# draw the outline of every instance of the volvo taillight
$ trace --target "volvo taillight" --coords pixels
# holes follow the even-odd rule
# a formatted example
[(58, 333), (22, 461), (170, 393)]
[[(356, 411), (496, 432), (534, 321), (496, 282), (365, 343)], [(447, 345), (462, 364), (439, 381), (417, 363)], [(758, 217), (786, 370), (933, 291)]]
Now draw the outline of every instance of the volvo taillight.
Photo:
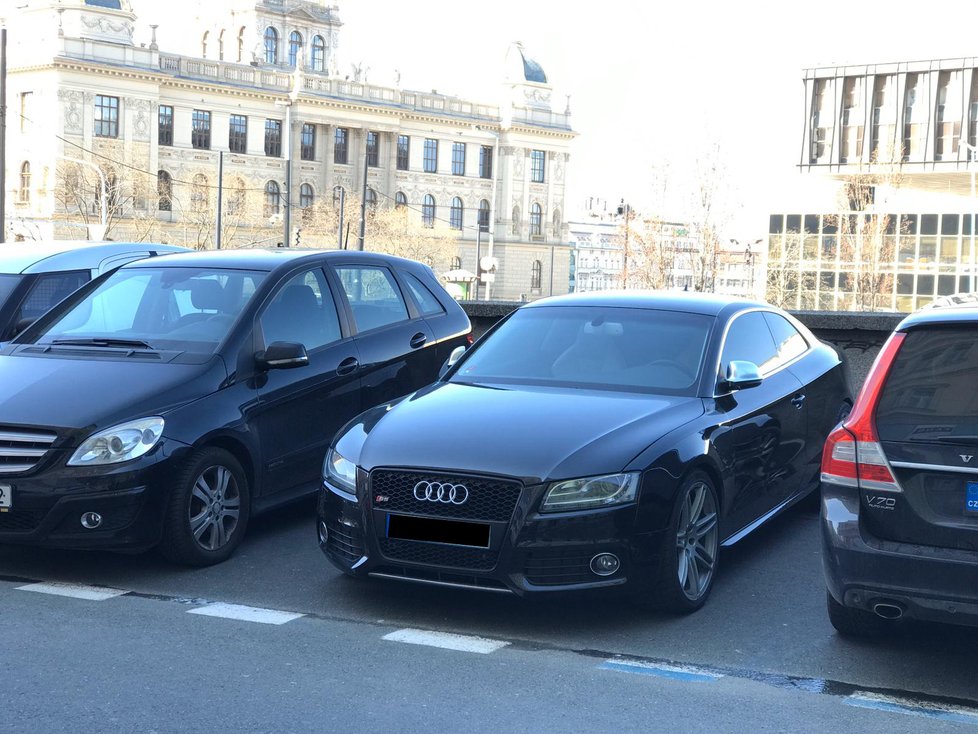
[(875, 425), (875, 413), (885, 381), (906, 334), (894, 333), (884, 345), (876, 359), (848, 418), (828, 436), (823, 450), (821, 476), (823, 482), (874, 490), (901, 491), (881, 447)]

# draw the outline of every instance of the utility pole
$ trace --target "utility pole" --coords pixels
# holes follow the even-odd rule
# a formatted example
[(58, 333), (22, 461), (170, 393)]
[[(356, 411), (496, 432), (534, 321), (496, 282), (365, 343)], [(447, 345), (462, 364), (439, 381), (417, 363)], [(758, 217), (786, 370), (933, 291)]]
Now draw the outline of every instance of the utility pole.
[(219, 151), (218, 172), (216, 227), (216, 249), (220, 250), (222, 243), (222, 235), (223, 181), (224, 155), (223, 151)]
[(628, 269), (629, 247), (629, 233), (630, 205), (624, 202), (623, 197), (617, 210), (619, 215), (624, 215), (624, 239), (623, 258), (622, 281), (622, 288), (627, 290), (628, 284)]
[(364, 157), (363, 179), (362, 183), (360, 220), (358, 240), (358, 249), (363, 252), (365, 244), (365, 225), (367, 184), (369, 155), (369, 141), (370, 131), (365, 129), (363, 135)]
[(6, 57), (7, 43), (7, 30), (4, 26), (0, 31), (0, 244), (5, 243), (6, 227), (6, 110), (6, 89), (7, 67)]

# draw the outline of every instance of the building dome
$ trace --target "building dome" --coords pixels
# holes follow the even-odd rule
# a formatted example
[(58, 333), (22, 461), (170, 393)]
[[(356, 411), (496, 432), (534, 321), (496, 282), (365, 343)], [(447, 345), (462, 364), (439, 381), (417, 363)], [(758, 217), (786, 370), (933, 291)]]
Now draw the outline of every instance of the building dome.
[(547, 84), (548, 80), (545, 72), (539, 63), (530, 58), (525, 54), (522, 43), (514, 42), (508, 51), (506, 61), (507, 81), (518, 83), (528, 82), (542, 84)]

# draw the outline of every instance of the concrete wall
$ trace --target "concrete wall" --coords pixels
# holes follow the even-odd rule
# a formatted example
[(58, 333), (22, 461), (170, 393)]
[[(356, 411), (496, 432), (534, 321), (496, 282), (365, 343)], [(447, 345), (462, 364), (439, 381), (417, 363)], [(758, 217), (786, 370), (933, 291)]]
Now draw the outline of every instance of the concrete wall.
[[(790, 312), (809, 328), (821, 340), (831, 344), (843, 355), (849, 366), (851, 385), (854, 396), (861, 385), (877, 353), (888, 336), (907, 314), (836, 312), (806, 311)], [(464, 301), (462, 305), (472, 322), (473, 333), (477, 338), (500, 319), (522, 304), (496, 301), (488, 302)]]

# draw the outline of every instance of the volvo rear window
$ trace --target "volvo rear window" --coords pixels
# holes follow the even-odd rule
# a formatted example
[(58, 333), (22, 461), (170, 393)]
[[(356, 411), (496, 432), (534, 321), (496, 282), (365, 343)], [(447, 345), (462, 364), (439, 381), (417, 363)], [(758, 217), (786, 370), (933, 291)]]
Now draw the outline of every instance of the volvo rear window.
[(970, 327), (954, 326), (912, 330), (907, 334), (888, 375), (876, 412), (876, 424), (880, 439), (884, 441), (912, 441), (973, 444), (978, 438), (978, 391), (974, 390), (975, 378), (978, 373), (978, 326)]

